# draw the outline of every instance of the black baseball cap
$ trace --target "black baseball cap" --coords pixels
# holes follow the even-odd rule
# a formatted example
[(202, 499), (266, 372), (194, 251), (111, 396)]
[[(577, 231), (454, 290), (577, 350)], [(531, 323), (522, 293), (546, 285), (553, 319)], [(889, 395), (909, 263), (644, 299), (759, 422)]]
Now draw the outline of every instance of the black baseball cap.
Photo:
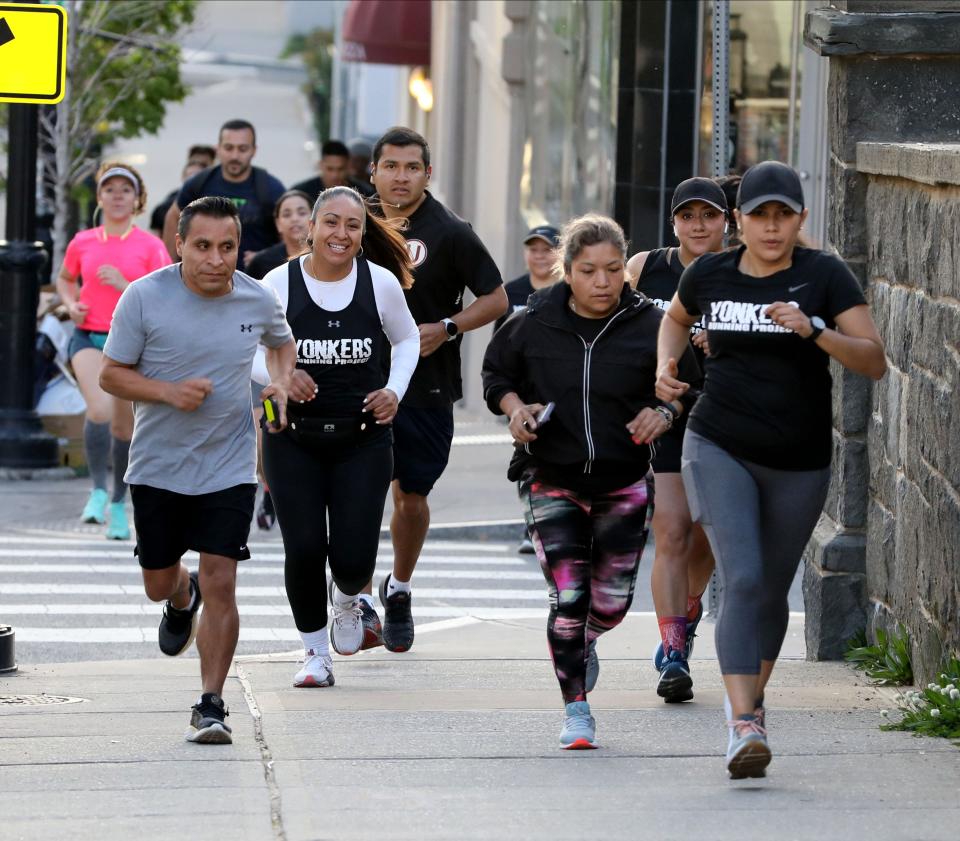
[(675, 215), (680, 208), (693, 201), (702, 201), (725, 213), (729, 210), (725, 194), (721, 187), (711, 179), (703, 177), (693, 177), (680, 183), (675, 190), (671, 202), (671, 217)]
[(559, 232), (557, 228), (549, 225), (541, 225), (531, 229), (525, 237), (522, 244), (526, 245), (535, 239), (541, 239), (553, 248), (556, 248), (559, 244)]
[(750, 213), (763, 203), (771, 201), (781, 202), (798, 214), (804, 210), (804, 197), (800, 178), (794, 169), (777, 161), (764, 161), (749, 168), (742, 177), (737, 196), (737, 207), (743, 213)]

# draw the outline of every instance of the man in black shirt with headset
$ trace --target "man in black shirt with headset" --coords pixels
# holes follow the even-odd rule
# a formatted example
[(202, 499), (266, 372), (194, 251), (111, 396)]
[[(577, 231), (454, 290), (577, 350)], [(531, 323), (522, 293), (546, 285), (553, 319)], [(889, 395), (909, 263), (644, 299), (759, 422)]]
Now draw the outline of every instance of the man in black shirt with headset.
[[(393, 127), (384, 134), (374, 147), (372, 181), (378, 193), (373, 200), (388, 219), (403, 217), (409, 221), (404, 233), (412, 262), (415, 284), (404, 293), (420, 332), (420, 360), (393, 423), (394, 445), (393, 514), (390, 527), (394, 550), (394, 571), (381, 582), (379, 591), (385, 614), (382, 632), (384, 647), (393, 652), (408, 651), (414, 639), (410, 581), (429, 528), (430, 511), (426, 498), (447, 465), (453, 434), (453, 404), (463, 396), (459, 348), (462, 334), (492, 322), (506, 312), (508, 304), (499, 269), (469, 224), (448, 210), (426, 190), (431, 174), (429, 145), (421, 135), (407, 127)], [(378, 623), (372, 610), (364, 610), (365, 630), (374, 631)], [(464, 289), (469, 289), (477, 299), (463, 307)], [(368, 646), (374, 633), (366, 634)]]

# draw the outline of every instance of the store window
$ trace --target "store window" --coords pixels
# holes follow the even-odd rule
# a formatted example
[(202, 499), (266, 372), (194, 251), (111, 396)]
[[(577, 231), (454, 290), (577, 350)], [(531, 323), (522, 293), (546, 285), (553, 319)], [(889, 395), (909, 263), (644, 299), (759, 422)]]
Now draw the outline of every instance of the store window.
[(522, 160), (521, 209), (528, 226), (548, 222), (559, 225), (571, 217), (589, 211), (612, 212), (615, 180), (617, 54), (619, 31), (619, 3), (609, 0), (536, 0), (529, 28), (525, 98), (526, 126)]
[[(734, 0), (730, 3), (729, 50), (730, 138), (728, 171), (740, 173), (759, 161), (773, 159), (797, 165), (802, 65), (799, 52), (801, 46), (804, 3), (775, 0)], [(702, 90), (699, 151), (699, 169), (701, 174), (710, 176), (712, 132), (712, 35), (714, 3), (704, 3), (703, 86)]]

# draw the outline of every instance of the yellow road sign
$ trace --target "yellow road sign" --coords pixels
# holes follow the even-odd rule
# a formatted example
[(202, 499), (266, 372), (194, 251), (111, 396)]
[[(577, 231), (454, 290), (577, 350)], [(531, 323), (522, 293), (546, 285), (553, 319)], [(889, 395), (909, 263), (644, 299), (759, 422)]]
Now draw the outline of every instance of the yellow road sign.
[(65, 92), (67, 16), (64, 9), (54, 5), (0, 3), (0, 102), (54, 104), (62, 99)]

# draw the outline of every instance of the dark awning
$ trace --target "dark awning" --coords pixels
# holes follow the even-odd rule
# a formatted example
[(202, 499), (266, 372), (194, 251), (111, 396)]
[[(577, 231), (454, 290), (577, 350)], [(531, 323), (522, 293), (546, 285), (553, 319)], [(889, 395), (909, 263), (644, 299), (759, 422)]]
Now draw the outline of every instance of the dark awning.
[(351, 0), (344, 15), (342, 29), (343, 59), (347, 61), (388, 64), (426, 66), (430, 65), (431, 0)]

